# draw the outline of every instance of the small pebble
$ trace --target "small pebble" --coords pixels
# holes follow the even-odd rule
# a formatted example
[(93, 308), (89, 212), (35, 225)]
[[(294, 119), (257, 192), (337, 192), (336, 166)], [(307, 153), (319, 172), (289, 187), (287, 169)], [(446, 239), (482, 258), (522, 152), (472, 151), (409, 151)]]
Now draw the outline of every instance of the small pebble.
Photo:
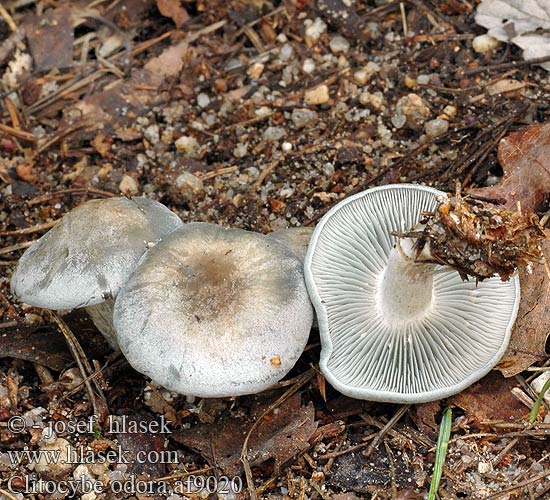
[(481, 474), (486, 474), (492, 470), (492, 467), (490, 463), (481, 461), (478, 464), (478, 472)]
[(242, 158), (246, 156), (248, 151), (248, 142), (244, 142), (246, 143), (241, 143), (237, 144), (232, 153), (237, 158)]
[(120, 192), (125, 195), (129, 196), (133, 196), (138, 194), (139, 188), (137, 181), (131, 176), (125, 174), (120, 182), (119, 187)]
[(349, 51), (350, 47), (350, 44), (348, 40), (342, 36), (338, 35), (332, 37), (329, 43), (330, 50), (335, 54), (345, 53)]
[(380, 66), (377, 64), (371, 61), (363, 68), (356, 71), (353, 75), (355, 81), (360, 85), (365, 85), (369, 81), (372, 76), (380, 70)]
[(430, 76), (429, 75), (421, 74), (416, 78), (416, 82), (420, 85), (424, 85), (428, 84), (430, 80)]
[(261, 63), (257, 62), (250, 67), (248, 71), (248, 76), (252, 79), (256, 79), (260, 77), (265, 67), (265, 65)]
[(295, 108), (292, 112), (291, 119), (296, 129), (300, 129), (312, 124), (316, 123), (318, 119), (318, 114), (316, 111), (305, 108)]
[(326, 23), (323, 22), (321, 18), (316, 18), (314, 22), (309, 19), (305, 19), (304, 24), (306, 26), (305, 35), (305, 40), (307, 45), (311, 46), (317, 42), (322, 34), (326, 31), (327, 27)]
[(268, 116), (272, 114), (272, 110), (270, 107), (266, 106), (262, 106), (255, 110), (255, 115), (258, 117), (264, 117)]
[(312, 59), (308, 58), (306, 59), (305, 59), (302, 65), (302, 71), (305, 73), (310, 74), (314, 72), (316, 67), (315, 63)]
[(448, 131), (449, 125), (448, 121), (444, 120), (440, 118), (436, 118), (425, 123), (424, 128), (427, 136), (431, 138), (436, 137), (445, 133)]
[(407, 75), (406, 77), (405, 75), (404, 82), (405, 86), (410, 89), (414, 88), (416, 85), (416, 80)]
[(271, 126), (266, 128), (264, 132), (263, 137), (265, 141), (270, 141), (274, 142), (279, 140), (285, 136), (286, 135), (286, 131), (284, 128), (280, 127), (275, 127)]
[(288, 153), (289, 152), (291, 151), (293, 146), (292, 145), (290, 142), (283, 142), (282, 146), (281, 146), (283, 151)]
[(146, 128), (144, 132), (144, 137), (152, 144), (156, 144), (159, 142), (160, 138), (160, 134), (158, 125), (154, 124), (156, 125), (151, 125)]
[(197, 97), (197, 102), (198, 106), (202, 108), (206, 108), (210, 103), (210, 99), (208, 95), (204, 93), (200, 93)]
[[(430, 109), (422, 98), (416, 94), (411, 93), (399, 99), (396, 105), (395, 115), (401, 115), (405, 117), (405, 124), (410, 128), (414, 130), (418, 130), (422, 128), (425, 122), (430, 115)], [(399, 124), (403, 118), (396, 118)], [(392, 123), (397, 126), (394, 121), (392, 117)]]
[(403, 114), (396, 114), (391, 117), (391, 121), (394, 126), (398, 129), (403, 128), (405, 124), (407, 119), (406, 118)]
[(316, 87), (305, 92), (304, 100), (307, 105), (317, 105), (324, 104), (328, 102), (330, 98), (328, 86), (325, 83)]
[(201, 179), (189, 172), (184, 172), (175, 179), (175, 188), (181, 196), (183, 201), (190, 201), (196, 196), (200, 194), (204, 191), (204, 185)]
[(293, 53), (293, 48), (290, 44), (286, 44), (281, 47), (279, 55), (280, 60), (284, 62), (289, 60), (291, 57)]
[(472, 46), (475, 52), (480, 53), (484, 53), (490, 50), (496, 49), (500, 45), (500, 41), (488, 34), (484, 34), (482, 35), (476, 36), (472, 42)]
[(456, 106), (448, 105), (443, 109), (443, 114), (450, 119), (452, 119), (456, 116), (457, 110)]
[(175, 145), (178, 151), (186, 156), (191, 157), (196, 157), (199, 149), (199, 144), (195, 138), (191, 136), (183, 136), (175, 141)]
[(69, 441), (63, 438), (58, 438), (51, 443), (40, 446), (40, 450), (44, 452), (48, 451), (55, 453), (59, 453), (59, 460), (48, 463), (45, 452), (41, 454), (38, 461), (34, 463), (34, 470), (40, 474), (43, 474), (49, 477), (54, 478), (60, 477), (64, 475), (69, 471), (74, 468), (74, 463), (72, 463), (71, 458), (76, 452), (76, 451)]
[(383, 101), (382, 98), (374, 94), (366, 92), (364, 92), (359, 95), (359, 102), (363, 105), (371, 108), (377, 111), (381, 109)]

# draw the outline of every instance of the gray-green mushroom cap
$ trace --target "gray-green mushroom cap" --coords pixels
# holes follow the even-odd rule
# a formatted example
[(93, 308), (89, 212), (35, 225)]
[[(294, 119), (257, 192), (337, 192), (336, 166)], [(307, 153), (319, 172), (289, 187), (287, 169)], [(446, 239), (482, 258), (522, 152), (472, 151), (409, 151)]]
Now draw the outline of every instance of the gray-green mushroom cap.
[(193, 223), (185, 225), (167, 237), (147, 253), (118, 296), (115, 304), (114, 321), (121, 350), (134, 368), (162, 386), (183, 394), (204, 397), (221, 397), (255, 393), (267, 389), (287, 374), (302, 353), (310, 332), (313, 314), (304, 281), (301, 262), (285, 246), (262, 235), (238, 229), (226, 229), (212, 224)]
[(106, 199), (89, 201), (75, 208), (64, 216), (59, 223), (28, 248), (19, 261), (11, 279), (11, 291), (19, 300), (33, 306), (57, 310), (86, 307), (96, 324), (112, 345), (116, 346), (109, 320), (112, 315), (112, 300), (133, 271), (145, 251), (162, 238), (183, 224), (177, 215), (158, 202), (141, 197), (131, 198), (118, 197)]
[(311, 227), (290, 227), (277, 230), (267, 234), (266, 237), (274, 239), (284, 244), (303, 262), (305, 259), (311, 237), (315, 228)]

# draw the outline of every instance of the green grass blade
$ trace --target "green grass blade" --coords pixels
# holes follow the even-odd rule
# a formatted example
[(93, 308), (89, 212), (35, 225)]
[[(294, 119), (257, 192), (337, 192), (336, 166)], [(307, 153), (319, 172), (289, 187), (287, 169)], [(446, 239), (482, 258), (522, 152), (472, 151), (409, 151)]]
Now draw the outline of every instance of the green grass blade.
[(441, 479), (451, 431), (452, 419), (452, 411), (449, 407), (445, 412), (441, 421), (439, 433), (436, 450), (434, 469), (429, 491), (428, 500), (434, 500), (439, 487), (440, 481)]
[(543, 401), (544, 396), (550, 387), (550, 379), (548, 379), (543, 386), (535, 403), (530, 413), (529, 423), (534, 423), (538, 415), (540, 407)]

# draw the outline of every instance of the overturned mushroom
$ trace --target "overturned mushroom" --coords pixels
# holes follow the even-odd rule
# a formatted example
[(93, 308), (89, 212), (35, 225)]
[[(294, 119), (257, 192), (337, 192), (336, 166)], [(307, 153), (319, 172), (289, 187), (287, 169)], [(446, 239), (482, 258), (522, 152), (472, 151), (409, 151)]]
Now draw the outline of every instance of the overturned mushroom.
[(305, 347), (311, 327), (313, 313), (304, 281), (301, 262), (283, 245), (262, 235), (238, 229), (227, 229), (208, 223), (191, 223), (172, 233), (147, 253), (118, 296), (115, 304), (114, 319), (121, 350), (134, 368), (162, 386), (186, 395), (206, 397), (234, 396), (262, 391), (279, 381), (294, 365)]
[(507, 283), (493, 277), (477, 284), (475, 280), (463, 281), (455, 270), (429, 262), (418, 262), (414, 241), (409, 239), (397, 240), (391, 233), (406, 231), (418, 222), (421, 212), (435, 210), (440, 192), (432, 188), (403, 184), (371, 189), (343, 201), (326, 214), (315, 230), (305, 262), (306, 283), (317, 313), (323, 347), (320, 366), (328, 381), (342, 393), (356, 398), (399, 403), (416, 403), (444, 398), (460, 391), (489, 372), (505, 352), (519, 303), (519, 282), (515, 274)]
[(144, 252), (163, 237), (182, 225), (180, 218), (158, 202), (144, 198), (131, 198), (114, 198), (89, 201), (77, 207), (63, 217), (59, 223), (30, 247), (20, 259), (11, 279), (11, 291), (21, 301), (34, 306), (57, 310), (85, 307), (95, 324), (113, 347), (118, 346), (112, 326), (112, 312), (114, 300), (119, 290), (132, 272)]

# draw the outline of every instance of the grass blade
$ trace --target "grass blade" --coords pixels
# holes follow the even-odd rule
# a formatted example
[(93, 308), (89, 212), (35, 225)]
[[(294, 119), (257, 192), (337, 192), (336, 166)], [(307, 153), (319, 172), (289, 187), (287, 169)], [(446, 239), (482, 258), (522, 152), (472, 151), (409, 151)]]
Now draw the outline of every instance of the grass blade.
[(538, 415), (540, 407), (543, 401), (544, 396), (550, 387), (550, 379), (548, 379), (543, 386), (533, 407), (530, 413), (529, 423), (534, 423)]
[(449, 407), (445, 412), (441, 421), (439, 433), (436, 450), (434, 468), (428, 496), (428, 500), (434, 500), (439, 487), (440, 481), (441, 479), (451, 431), (452, 417), (452, 411)]

